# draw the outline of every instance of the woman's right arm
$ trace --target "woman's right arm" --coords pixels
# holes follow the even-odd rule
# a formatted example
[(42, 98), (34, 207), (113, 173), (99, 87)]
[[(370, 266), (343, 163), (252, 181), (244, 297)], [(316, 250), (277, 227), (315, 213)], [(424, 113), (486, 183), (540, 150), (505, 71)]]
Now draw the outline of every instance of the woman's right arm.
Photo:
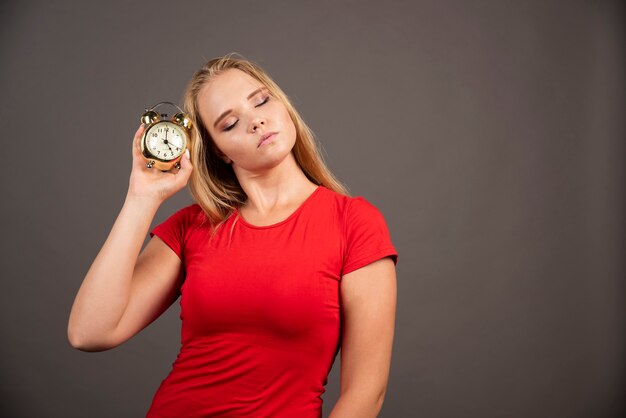
[(155, 169), (147, 169), (139, 148), (139, 141), (144, 130), (140, 126), (133, 141), (133, 166), (126, 200), (105, 243), (90, 267), (76, 296), (68, 321), (68, 339), (73, 347), (86, 351), (101, 351), (115, 347), (135, 335), (158, 317), (176, 300), (183, 273), (181, 260), (160, 238), (152, 239), (140, 254), (141, 248), (155, 214), (162, 202), (184, 187), (187, 183), (192, 167), (187, 157), (181, 158), (181, 169), (165, 173)]

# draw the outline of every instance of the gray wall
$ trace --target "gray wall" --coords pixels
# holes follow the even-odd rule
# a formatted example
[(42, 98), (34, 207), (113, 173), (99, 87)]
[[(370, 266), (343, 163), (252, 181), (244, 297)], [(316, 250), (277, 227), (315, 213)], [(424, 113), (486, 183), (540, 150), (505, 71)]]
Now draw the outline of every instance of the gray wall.
[[(159, 382), (166, 376), (179, 348), (178, 304), (127, 344), (108, 352), (87, 354), (71, 349), (66, 340), (66, 322), (75, 293), (121, 208), (128, 184), (131, 139), (144, 108), (162, 100), (178, 100), (191, 74), (206, 59), (235, 50), (262, 65), (286, 91), (320, 139), (332, 169), (355, 195), (362, 195), (382, 209), (399, 253), (397, 326), (390, 382), (381, 417), (618, 417), (625, 412), (625, 169), (624, 7), (618, 1), (238, 1), (156, 1), (144, 2), (3, 1), (0, 7), (0, 83), (2, 95), (2, 236), (0, 417), (143, 417)], [(162, 206), (155, 224), (191, 200), (183, 191)], [(325, 397), (325, 417), (338, 396), (338, 358)]]

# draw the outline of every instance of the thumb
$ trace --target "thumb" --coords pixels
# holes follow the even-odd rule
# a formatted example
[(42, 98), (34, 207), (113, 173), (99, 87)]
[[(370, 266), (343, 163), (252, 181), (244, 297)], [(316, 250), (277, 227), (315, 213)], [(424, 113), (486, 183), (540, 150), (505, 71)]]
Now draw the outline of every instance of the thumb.
[(141, 150), (141, 139), (145, 129), (145, 125), (141, 124), (135, 133), (132, 144), (132, 149), (133, 165), (140, 165), (145, 163)]

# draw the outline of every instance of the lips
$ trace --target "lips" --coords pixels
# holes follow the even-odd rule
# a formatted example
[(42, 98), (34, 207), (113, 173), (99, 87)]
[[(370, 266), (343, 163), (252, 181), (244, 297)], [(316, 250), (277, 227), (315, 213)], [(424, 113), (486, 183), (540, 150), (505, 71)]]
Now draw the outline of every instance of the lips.
[(265, 141), (274, 136), (278, 132), (271, 132), (264, 134), (260, 139), (257, 147), (260, 147)]

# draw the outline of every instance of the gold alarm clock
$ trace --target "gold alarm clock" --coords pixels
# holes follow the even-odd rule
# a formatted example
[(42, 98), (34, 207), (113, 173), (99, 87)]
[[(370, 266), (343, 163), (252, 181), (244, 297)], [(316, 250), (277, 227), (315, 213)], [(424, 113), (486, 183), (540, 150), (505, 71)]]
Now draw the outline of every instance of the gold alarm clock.
[[(146, 164), (148, 168), (154, 167), (163, 171), (168, 171), (173, 167), (180, 168), (180, 161), (186, 149), (190, 139), (192, 123), (188, 116), (177, 106), (170, 102), (160, 102), (145, 112), (141, 118), (141, 122), (147, 125), (141, 139), (141, 150), (142, 154), (146, 160)], [(167, 119), (167, 114), (156, 112), (154, 109), (163, 104), (168, 104), (177, 108), (179, 112), (174, 115), (171, 119)]]

